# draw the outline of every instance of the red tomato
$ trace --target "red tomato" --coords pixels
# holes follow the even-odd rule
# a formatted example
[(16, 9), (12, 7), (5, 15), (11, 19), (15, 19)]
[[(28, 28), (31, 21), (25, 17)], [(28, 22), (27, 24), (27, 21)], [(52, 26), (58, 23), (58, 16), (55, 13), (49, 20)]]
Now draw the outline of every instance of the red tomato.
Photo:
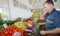
[(8, 34), (8, 35), (5, 36), (12, 36)]
[(16, 29), (16, 27), (11, 27), (14, 29)]
[(8, 33), (11, 35), (14, 33), (11, 31)]
[(8, 34), (10, 31), (11, 30), (7, 30)]
[(5, 34), (1, 34), (1, 36), (5, 36)]
[(13, 32), (17, 32), (17, 30), (15, 29), (13, 29)]
[(12, 29), (14, 28), (9, 28), (10, 31), (14, 30)]
[(7, 35), (8, 33), (8, 31), (6, 31), (3, 33)]
[(4, 34), (4, 31), (2, 31), (2, 34)]

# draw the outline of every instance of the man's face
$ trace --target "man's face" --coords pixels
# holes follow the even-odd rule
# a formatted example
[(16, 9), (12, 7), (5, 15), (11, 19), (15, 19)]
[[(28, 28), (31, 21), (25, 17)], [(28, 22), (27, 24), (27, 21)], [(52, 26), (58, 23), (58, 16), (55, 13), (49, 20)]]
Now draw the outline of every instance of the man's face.
[(44, 6), (44, 11), (49, 12), (51, 12), (53, 8), (53, 5), (51, 4), (45, 3)]

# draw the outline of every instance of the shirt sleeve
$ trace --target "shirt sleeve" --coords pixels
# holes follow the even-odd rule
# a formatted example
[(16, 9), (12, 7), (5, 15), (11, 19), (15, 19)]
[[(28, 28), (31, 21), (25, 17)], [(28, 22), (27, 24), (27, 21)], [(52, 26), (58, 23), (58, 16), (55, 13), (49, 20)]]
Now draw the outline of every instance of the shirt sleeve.
[(56, 28), (60, 28), (60, 12), (58, 12), (57, 14), (56, 12), (55, 19), (55, 24)]

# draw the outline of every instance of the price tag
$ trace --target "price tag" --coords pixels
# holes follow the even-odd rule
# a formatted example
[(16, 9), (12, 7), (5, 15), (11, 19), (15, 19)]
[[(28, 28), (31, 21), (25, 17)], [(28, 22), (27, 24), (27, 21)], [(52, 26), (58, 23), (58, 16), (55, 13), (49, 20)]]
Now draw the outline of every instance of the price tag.
[(5, 28), (7, 28), (8, 27), (6, 23), (4, 23), (3, 26)]

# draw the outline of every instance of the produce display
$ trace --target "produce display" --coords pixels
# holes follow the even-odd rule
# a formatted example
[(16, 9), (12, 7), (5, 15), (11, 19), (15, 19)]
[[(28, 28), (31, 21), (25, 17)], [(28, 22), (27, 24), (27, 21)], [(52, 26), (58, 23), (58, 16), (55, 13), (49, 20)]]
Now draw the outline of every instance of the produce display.
[(0, 36), (13, 36), (15, 32), (19, 32), (21, 35), (22, 36), (26, 36), (26, 31), (24, 30), (19, 29), (17, 26), (13, 25), (5, 29), (2, 29), (0, 32)]
[(20, 22), (15, 22), (15, 24), (14, 25), (21, 29), (26, 29), (26, 24), (22, 21), (18, 21)]
[[(15, 21), (6, 20), (6, 21), (0, 22), (0, 36), (13, 36), (15, 32), (17, 32), (22, 35), (21, 36), (26, 36), (26, 29), (31, 30), (33, 29), (36, 32), (35, 30), (38, 30), (40, 25), (37, 24), (40, 23), (44, 22), (44, 18), (40, 18), (41, 15), (41, 12), (40, 11), (35, 11), (35, 12), (34, 11), (32, 17), (25, 19), (22, 21), (20, 17), (17, 18), (16, 19)], [(3, 28), (2, 24), (3, 25), (3, 23), (6, 23), (8, 26), (7, 28)], [(37, 13), (38, 12), (38, 13)], [(40, 18), (40, 19), (39, 18)], [(32, 21), (32, 22), (31, 22)]]

